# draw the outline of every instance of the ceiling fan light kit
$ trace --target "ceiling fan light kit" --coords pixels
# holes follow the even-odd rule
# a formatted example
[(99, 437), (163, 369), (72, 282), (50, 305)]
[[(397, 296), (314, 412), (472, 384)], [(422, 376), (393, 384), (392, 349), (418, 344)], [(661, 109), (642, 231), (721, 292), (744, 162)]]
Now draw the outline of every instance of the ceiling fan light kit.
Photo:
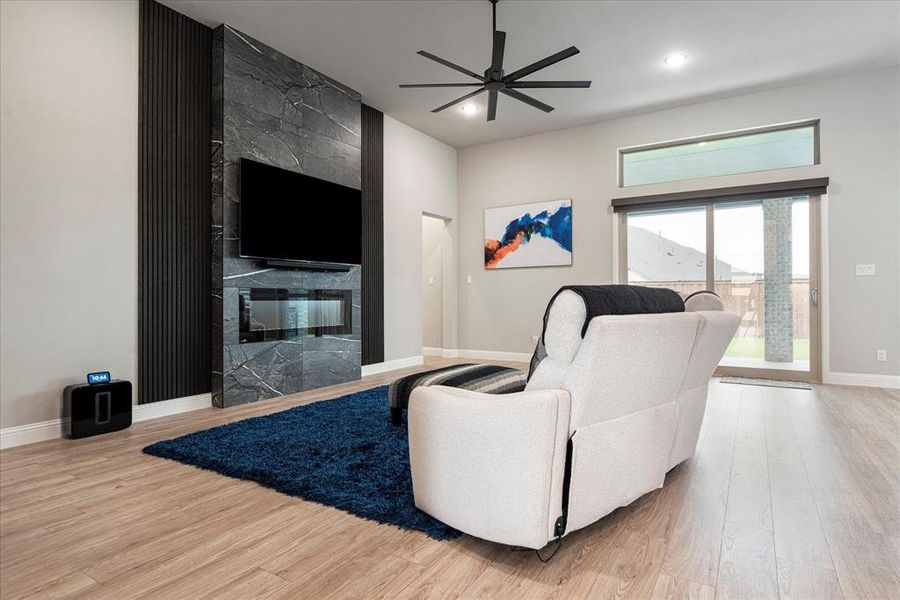
[(499, 94), (508, 96), (545, 112), (551, 112), (555, 108), (517, 90), (522, 89), (534, 89), (589, 88), (592, 81), (519, 81), (524, 77), (580, 53), (575, 45), (508, 74), (504, 74), (503, 67), (506, 33), (496, 29), (496, 12), (497, 0), (488, 0), (492, 3), (493, 21), (492, 62), (482, 75), (423, 50), (418, 51), (419, 55), (473, 78), (477, 82), (450, 83), (400, 84), (400, 88), (478, 87), (475, 90), (432, 110), (435, 114), (470, 99), (484, 92), (488, 92), (487, 121), (495, 121)]

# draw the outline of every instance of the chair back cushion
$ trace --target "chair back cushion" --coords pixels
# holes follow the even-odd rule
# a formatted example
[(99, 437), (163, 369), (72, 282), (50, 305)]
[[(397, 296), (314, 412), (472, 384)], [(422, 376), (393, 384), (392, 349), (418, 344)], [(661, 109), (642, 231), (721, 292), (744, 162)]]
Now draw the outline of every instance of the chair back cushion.
[(574, 359), (563, 377), (563, 386), (572, 396), (570, 432), (601, 421), (606, 421), (673, 401), (681, 387), (700, 320), (697, 315), (688, 313), (673, 314), (606, 316), (593, 319)]
[(740, 316), (727, 310), (705, 310), (688, 313), (695, 315), (700, 319), (696, 339), (691, 353), (681, 390), (685, 390), (708, 383), (724, 354), (735, 333), (740, 322)]
[(606, 315), (647, 314), (682, 312), (686, 309), (680, 295), (670, 289), (628, 285), (574, 285), (561, 287), (550, 300), (544, 315), (542, 334), (533, 353), (529, 370), (529, 380), (535, 373), (539, 364), (549, 355), (565, 362), (570, 362), (591, 321), (596, 317)]
[(582, 299), (585, 309), (585, 317), (581, 326), (581, 338), (585, 335), (590, 321), (595, 317), (605, 315), (641, 314), (684, 312), (684, 302), (678, 293), (666, 288), (657, 288), (642, 286), (614, 284), (610, 285), (573, 285), (560, 288), (548, 304), (544, 319), (545, 331), (549, 310), (557, 296), (565, 292), (574, 293)]

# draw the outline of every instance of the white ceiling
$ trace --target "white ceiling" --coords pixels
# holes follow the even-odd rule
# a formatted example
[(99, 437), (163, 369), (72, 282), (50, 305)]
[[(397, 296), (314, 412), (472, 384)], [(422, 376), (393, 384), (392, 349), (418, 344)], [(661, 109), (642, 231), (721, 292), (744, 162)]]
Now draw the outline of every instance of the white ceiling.
[[(497, 120), (487, 124), (483, 110), (471, 118), (455, 108), (434, 115), (430, 110), (472, 89), (398, 89), (398, 83), (467, 81), (467, 77), (415, 54), (421, 48), (480, 73), (490, 62), (490, 4), (485, 0), (449, 1), (307, 1), (162, 0), (167, 5), (212, 27), (224, 22), (361, 92), (366, 103), (455, 147), (462, 147), (798, 82), (900, 64), (900, 2), (778, 1), (686, 2), (501, 1), (498, 6), (498, 29), (507, 31), (505, 70), (509, 72), (574, 44), (582, 53), (526, 79), (593, 79), (590, 90), (523, 90), (557, 109), (549, 115), (501, 95)], [(674, 72), (662, 66), (664, 55), (679, 49), (690, 57), (686, 67)]]

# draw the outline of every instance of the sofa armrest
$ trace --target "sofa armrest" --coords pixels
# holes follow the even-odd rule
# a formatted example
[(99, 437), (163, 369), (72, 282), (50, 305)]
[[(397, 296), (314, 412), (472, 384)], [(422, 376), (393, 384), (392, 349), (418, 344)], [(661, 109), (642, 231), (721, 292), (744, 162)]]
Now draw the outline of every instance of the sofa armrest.
[(411, 469), (416, 506), (436, 518), (466, 533), (495, 542), (539, 549), (554, 537), (554, 523), (561, 514), (562, 491), (571, 399), (564, 390), (543, 390), (497, 395), (479, 393), (440, 386), (416, 388), (410, 399), (408, 420)]

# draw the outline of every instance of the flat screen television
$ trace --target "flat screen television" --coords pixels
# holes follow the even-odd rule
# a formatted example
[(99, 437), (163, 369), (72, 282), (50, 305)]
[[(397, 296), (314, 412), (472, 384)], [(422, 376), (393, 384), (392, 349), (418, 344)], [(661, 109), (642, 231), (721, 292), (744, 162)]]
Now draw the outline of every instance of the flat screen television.
[(244, 158), (240, 158), (240, 257), (328, 265), (355, 265), (361, 263), (361, 192), (356, 189)]

